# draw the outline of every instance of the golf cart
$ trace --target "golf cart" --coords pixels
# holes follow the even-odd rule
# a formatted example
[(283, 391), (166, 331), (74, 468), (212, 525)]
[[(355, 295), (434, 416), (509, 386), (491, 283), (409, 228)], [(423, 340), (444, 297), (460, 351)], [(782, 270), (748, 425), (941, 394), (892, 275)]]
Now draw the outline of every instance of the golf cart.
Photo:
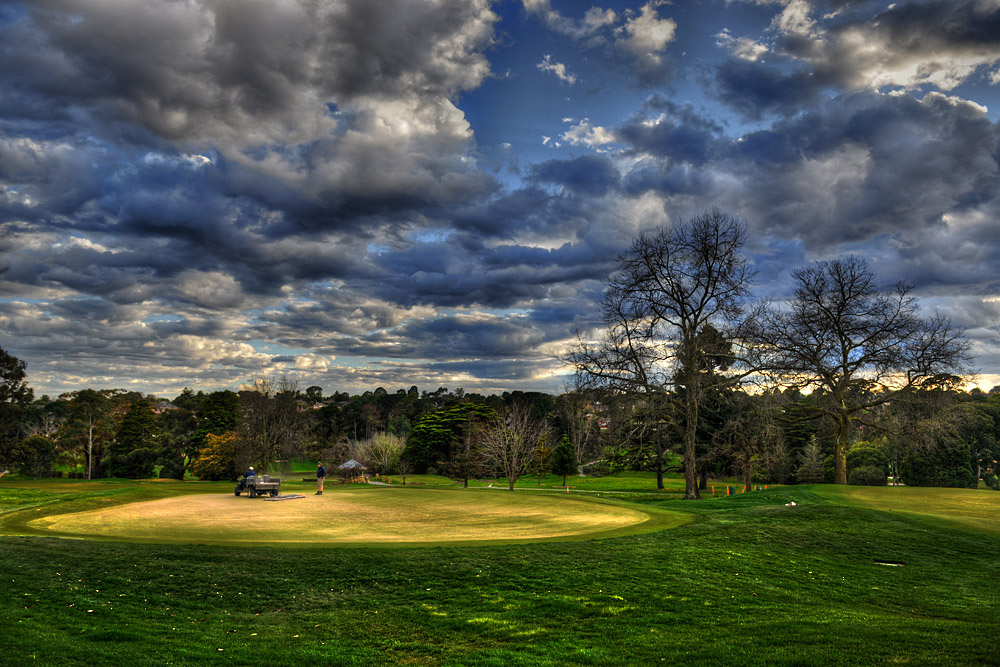
[(281, 482), (280, 478), (274, 478), (266, 474), (258, 476), (252, 475), (241, 479), (235, 489), (235, 495), (239, 497), (242, 493), (246, 493), (251, 498), (261, 495), (270, 495), (272, 498), (278, 496)]

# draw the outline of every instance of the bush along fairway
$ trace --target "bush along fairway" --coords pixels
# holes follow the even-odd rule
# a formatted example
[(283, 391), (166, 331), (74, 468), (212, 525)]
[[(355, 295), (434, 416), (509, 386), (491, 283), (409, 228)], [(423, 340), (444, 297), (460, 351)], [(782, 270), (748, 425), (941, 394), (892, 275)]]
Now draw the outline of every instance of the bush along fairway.
[[(300, 548), (138, 543), (15, 535), (25, 516), (58, 513), (71, 506), (93, 508), (116, 503), (116, 494), (170, 495), (166, 490), (87, 488), (77, 490), (16, 489), (4, 483), (0, 495), (0, 617), (5, 664), (257, 665), (263, 655), (271, 664), (578, 665), (721, 665), (996, 664), (1000, 531), (851, 504), (850, 497), (826, 498), (823, 487), (787, 487), (689, 503), (648, 494), (631, 497), (632, 507), (667, 509), (688, 514), (693, 520), (657, 531), (602, 539), (496, 544)], [(356, 525), (357, 532), (378, 532), (378, 525)], [(493, 491), (469, 490), (488, 503)]]

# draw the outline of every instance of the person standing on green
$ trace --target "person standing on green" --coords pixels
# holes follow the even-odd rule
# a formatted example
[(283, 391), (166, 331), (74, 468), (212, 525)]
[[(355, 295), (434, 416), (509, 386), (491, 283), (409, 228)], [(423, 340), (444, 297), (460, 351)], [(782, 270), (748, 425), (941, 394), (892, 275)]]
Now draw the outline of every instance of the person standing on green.
[(323, 462), (318, 462), (317, 475), (316, 473), (317, 483), (317, 491), (315, 495), (323, 495), (323, 487), (326, 474), (326, 471), (322, 463)]

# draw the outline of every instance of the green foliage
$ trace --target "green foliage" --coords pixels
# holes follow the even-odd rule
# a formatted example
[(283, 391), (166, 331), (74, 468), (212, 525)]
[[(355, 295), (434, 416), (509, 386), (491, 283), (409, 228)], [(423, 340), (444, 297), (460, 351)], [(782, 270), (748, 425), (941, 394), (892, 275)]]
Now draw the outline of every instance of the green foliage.
[(198, 416), (198, 427), (191, 441), (192, 454), (205, 447), (208, 434), (220, 435), (224, 433), (236, 431), (241, 421), (241, 407), (239, 395), (228, 390), (214, 392), (206, 396), (203, 401)]
[[(847, 468), (849, 472), (853, 469), (863, 467), (874, 467), (882, 469), (886, 474), (888, 470), (888, 462), (884, 452), (885, 439), (883, 438), (876, 441), (858, 441), (851, 445), (846, 456)], [(883, 477), (887, 476), (883, 473)]]
[(563, 476), (563, 484), (566, 485), (566, 476), (577, 473), (577, 463), (575, 457), (575, 449), (573, 444), (568, 435), (563, 435), (559, 443), (553, 453), (551, 464), (551, 472), (559, 476)]
[(812, 435), (803, 450), (800, 465), (796, 474), (797, 482), (806, 484), (823, 482), (824, 478), (824, 461), (822, 449), (816, 437)]
[(56, 458), (55, 444), (48, 438), (41, 436), (30, 436), (18, 443), (15, 449), (12, 462), (19, 474), (32, 477), (47, 477), (53, 475)]
[(163, 465), (158, 476), (162, 479), (176, 479), (183, 480), (186, 467), (184, 460), (180, 459), (172, 459)]
[(156, 450), (149, 448), (139, 448), (131, 451), (126, 454), (112, 454), (108, 457), (105, 468), (107, 476), (134, 479), (153, 478), (154, 468), (158, 455)]
[(59, 438), (60, 445), (67, 450), (77, 449), (82, 452), (86, 459), (88, 479), (98, 470), (98, 463), (102, 460), (107, 443), (111, 441), (115, 432), (115, 424), (112, 414), (112, 404), (107, 390), (97, 391), (89, 388), (75, 392), (69, 396), (68, 420), (60, 431)]
[(154, 414), (148, 401), (143, 400), (133, 404), (125, 414), (119, 427), (115, 443), (112, 448), (113, 452), (125, 453), (142, 448), (152, 448), (158, 429)]
[(15, 464), (15, 450), (17, 446), (22, 422), (33, 397), (33, 393), (26, 383), (26, 363), (0, 349), (0, 468)]
[(848, 484), (859, 486), (887, 486), (887, 477), (886, 470), (883, 466), (866, 465), (857, 467), (851, 468), (848, 477)]
[(768, 453), (766, 459), (767, 479), (772, 483), (783, 484), (787, 484), (791, 478), (795, 470), (795, 462), (785, 442), (781, 441), (776, 444)]
[(484, 422), (496, 415), (495, 410), (481, 403), (467, 402), (457, 404), (425, 414), (418, 419), (410, 432), (403, 456), (413, 464), (415, 473), (423, 473), (433, 466), (437, 467), (440, 462), (447, 462), (451, 460), (453, 447), (464, 440), (465, 430), (475, 423)]
[(109, 455), (104, 465), (104, 469), (108, 476), (135, 479), (152, 477), (154, 466), (158, 457), (155, 447), (159, 428), (149, 402), (144, 399), (132, 404), (122, 419), (116, 438), (111, 445)]
[(975, 488), (978, 484), (972, 454), (968, 444), (960, 440), (942, 440), (937, 446), (926, 449), (915, 449), (905, 456), (900, 465), (900, 475), (904, 484), (911, 486), (928, 486), (966, 488)]
[(387, 427), (387, 432), (398, 436), (404, 439), (407, 439), (412, 429), (411, 421), (406, 415), (400, 415), (390, 420)]

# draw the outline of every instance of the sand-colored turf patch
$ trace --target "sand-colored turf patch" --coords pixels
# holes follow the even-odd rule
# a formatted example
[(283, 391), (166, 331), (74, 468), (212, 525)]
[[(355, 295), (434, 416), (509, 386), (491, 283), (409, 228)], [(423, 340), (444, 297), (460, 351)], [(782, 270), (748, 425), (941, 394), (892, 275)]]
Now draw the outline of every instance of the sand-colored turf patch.
[(816, 488), (817, 493), (832, 500), (875, 509), (918, 515), (922, 517), (995, 533), (1000, 533), (1000, 493), (989, 490), (917, 487), (881, 487), (824, 485)]
[[(322, 495), (277, 502), (222, 494), (192, 495), (118, 505), (100, 509), (42, 517), (28, 522), (30, 528), (67, 536), (166, 542), (231, 544), (368, 544), (526, 540), (606, 534), (650, 521), (650, 514), (635, 508), (559, 496), (479, 490), (368, 489), (360, 490), (340, 490)], [(685, 522), (679, 514), (673, 525)]]

